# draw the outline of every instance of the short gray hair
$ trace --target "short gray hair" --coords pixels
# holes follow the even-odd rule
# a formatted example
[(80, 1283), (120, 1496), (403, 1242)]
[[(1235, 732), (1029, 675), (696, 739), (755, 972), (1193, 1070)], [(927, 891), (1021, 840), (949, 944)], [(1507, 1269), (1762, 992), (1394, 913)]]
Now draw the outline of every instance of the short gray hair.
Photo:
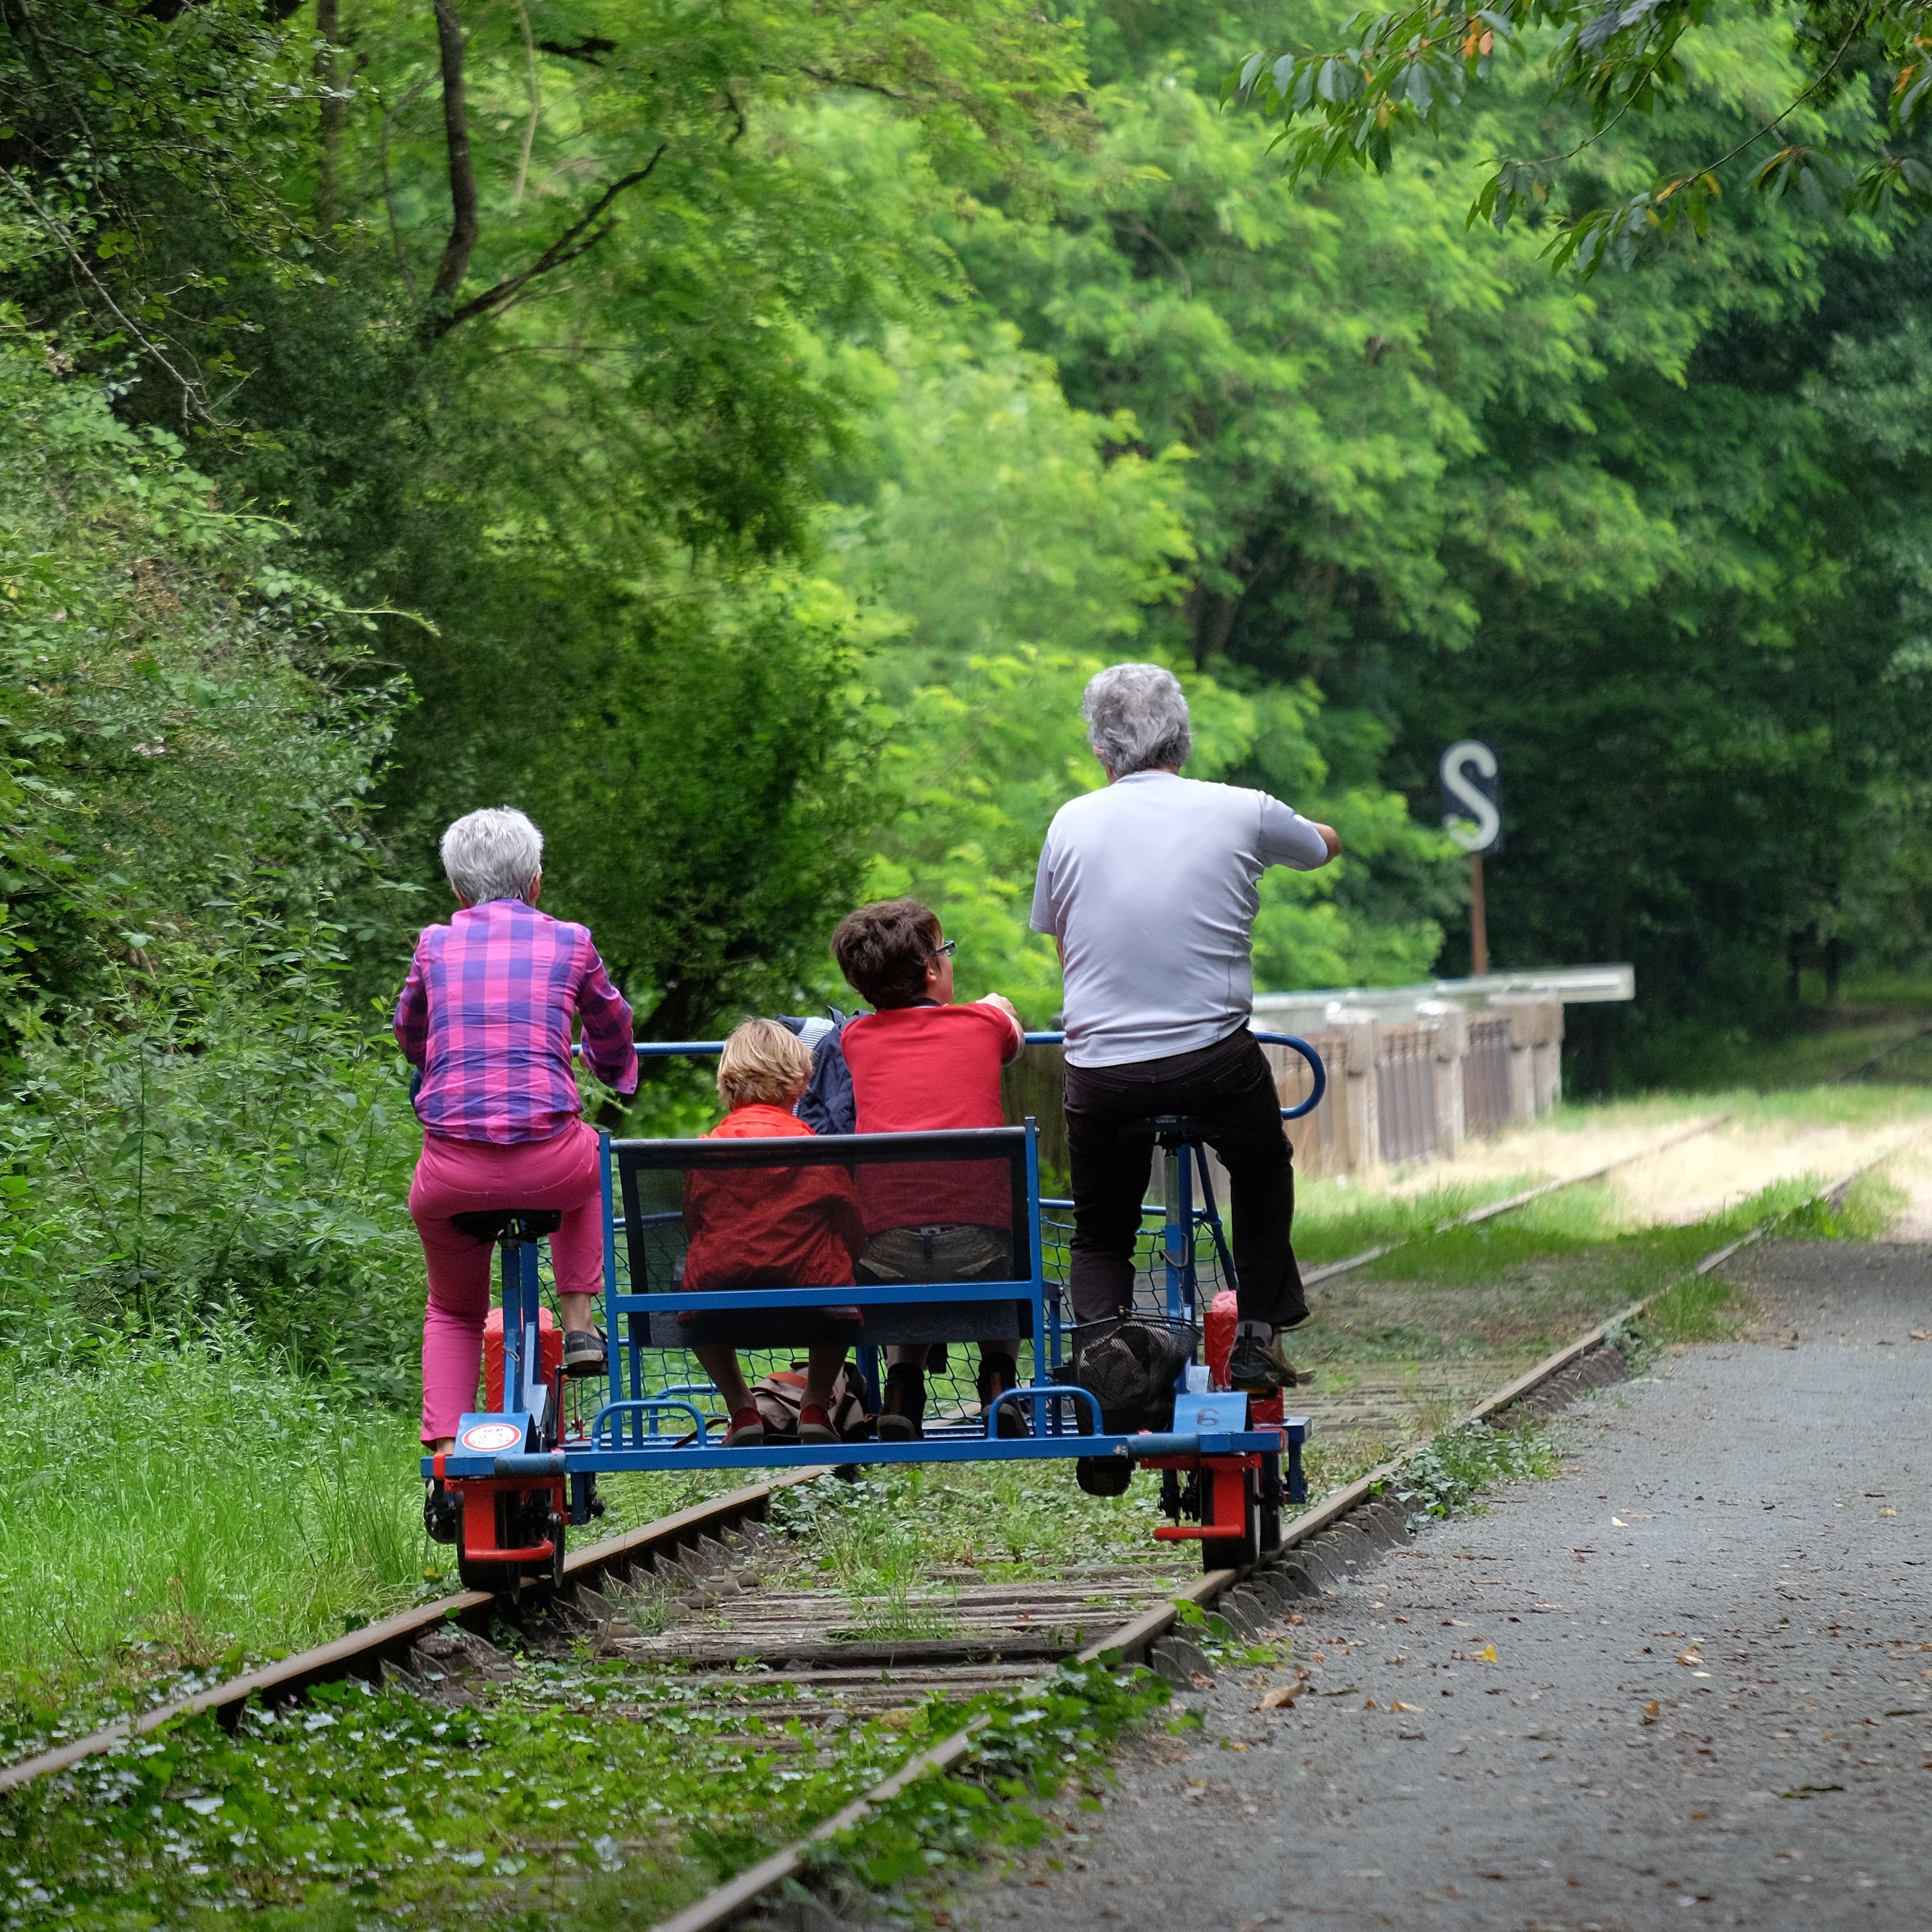
[(459, 896), (472, 907), (499, 899), (525, 898), (541, 869), (544, 842), (542, 832), (523, 812), (506, 806), (472, 812), (448, 826), (440, 842), (440, 856), (449, 884)]
[(1178, 681), (1171, 672), (1157, 664), (1130, 662), (1112, 665), (1096, 674), (1085, 688), (1082, 707), (1090, 746), (1109, 774), (1117, 778), (1152, 767), (1182, 765), (1192, 751), (1190, 707)]

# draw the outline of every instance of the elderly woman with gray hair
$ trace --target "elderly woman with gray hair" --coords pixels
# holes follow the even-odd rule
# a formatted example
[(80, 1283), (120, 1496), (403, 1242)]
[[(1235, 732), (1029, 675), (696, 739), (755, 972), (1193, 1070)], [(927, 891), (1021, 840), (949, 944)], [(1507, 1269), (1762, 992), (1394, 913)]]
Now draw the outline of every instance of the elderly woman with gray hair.
[(1264, 793), (1181, 777), (1192, 743), (1187, 701), (1174, 676), (1157, 664), (1126, 663), (1102, 670), (1088, 685), (1082, 709), (1108, 785), (1065, 804), (1053, 820), (1040, 862), (1030, 924), (1057, 940), (1064, 970), (1065, 1102), (1074, 1206), (1070, 1293), (1076, 1320), (1086, 1324), (1126, 1312), (1132, 1304), (1134, 1249), (1148, 1170), (1146, 1142), (1122, 1139), (1126, 1125), (1162, 1113), (1198, 1118), (1229, 1174), (1239, 1320), (1228, 1372), (1234, 1388), (1270, 1394), (1298, 1380), (1278, 1338), (1309, 1318), (1292, 1243), (1294, 1174), (1271, 1070), (1252, 1034), (1252, 937), (1262, 872), (1274, 865), (1310, 871), (1330, 862), (1341, 849), (1337, 835)]
[[(622, 1095), (634, 1092), (639, 1076), (629, 1007), (610, 982), (587, 929), (539, 912), (543, 836), (524, 813), (508, 807), (475, 811), (450, 825), (441, 839), (441, 859), (458, 908), (448, 922), (423, 930), (395, 1011), (394, 1032), (406, 1058), (423, 1076), (413, 1100), (424, 1138), (408, 1203), (424, 1248), (429, 1285), (424, 1329), (422, 1439), (433, 1453), (450, 1448), (460, 1417), (475, 1401), (489, 1298), (492, 1246), (457, 1227), (454, 1216), (508, 1208), (562, 1212), (550, 1246), (564, 1332), (564, 1370), (572, 1376), (603, 1372), (608, 1359), (591, 1311), (602, 1279), (602, 1243), (598, 1137), (584, 1121), (572, 1058), (572, 1017), (581, 1022), (584, 1060), (598, 1078)], [(459, 1529), (452, 1502), (433, 1481), (425, 1502), (425, 1522), (436, 1540), (455, 1542)]]

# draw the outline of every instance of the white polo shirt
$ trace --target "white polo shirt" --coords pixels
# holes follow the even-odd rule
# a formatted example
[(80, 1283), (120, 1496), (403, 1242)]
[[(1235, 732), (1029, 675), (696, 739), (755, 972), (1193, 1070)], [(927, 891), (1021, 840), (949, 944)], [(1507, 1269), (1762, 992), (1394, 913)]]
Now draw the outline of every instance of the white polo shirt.
[(1134, 773), (1064, 805), (1053, 820), (1040, 858), (1031, 913), (1032, 929), (1056, 937), (1063, 947), (1066, 1060), (1073, 1066), (1096, 1067), (1172, 1057), (1212, 1045), (1250, 1023), (1252, 1012), (1252, 934), (1262, 872), (1274, 864), (1312, 871), (1328, 860), (1326, 843), (1312, 824), (1267, 794), (1149, 770)]

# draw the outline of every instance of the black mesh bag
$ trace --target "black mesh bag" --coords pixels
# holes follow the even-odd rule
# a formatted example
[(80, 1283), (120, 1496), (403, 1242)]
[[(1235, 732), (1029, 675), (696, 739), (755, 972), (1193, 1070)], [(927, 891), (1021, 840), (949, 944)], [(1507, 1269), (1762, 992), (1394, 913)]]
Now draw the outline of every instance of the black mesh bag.
[(1184, 1366), (1192, 1360), (1200, 1334), (1193, 1323), (1137, 1314), (1084, 1324), (1075, 1330), (1075, 1380), (1094, 1396), (1100, 1407), (1102, 1431), (1109, 1434), (1130, 1434), (1144, 1430), (1163, 1430), (1172, 1426), (1174, 1386)]

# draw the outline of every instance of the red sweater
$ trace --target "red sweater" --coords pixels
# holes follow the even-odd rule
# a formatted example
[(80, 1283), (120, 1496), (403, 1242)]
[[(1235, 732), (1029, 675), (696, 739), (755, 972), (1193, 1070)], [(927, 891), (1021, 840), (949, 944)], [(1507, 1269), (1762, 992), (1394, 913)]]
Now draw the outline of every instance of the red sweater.
[[(700, 1292), (747, 1288), (850, 1286), (866, 1235), (850, 1174), (842, 1166), (811, 1166), (691, 1171), (685, 1177), (684, 1218), (688, 1238), (683, 1286)], [(810, 1136), (812, 1130), (783, 1108), (754, 1102), (733, 1111), (706, 1138), (760, 1138)]]
[[(1000, 1069), (1021, 1052), (1024, 1039), (1018, 1023), (998, 1007), (976, 1001), (955, 1006), (923, 1005), (862, 1014), (848, 1022), (840, 1039), (854, 1084), (856, 1131), (861, 1133), (999, 1126), (1004, 1124)], [(860, 1192), (868, 1234), (895, 1228), (935, 1225), (974, 1225), (1006, 1228), (1012, 1224), (1010, 1168), (1004, 1162), (926, 1162), (860, 1168)]]

